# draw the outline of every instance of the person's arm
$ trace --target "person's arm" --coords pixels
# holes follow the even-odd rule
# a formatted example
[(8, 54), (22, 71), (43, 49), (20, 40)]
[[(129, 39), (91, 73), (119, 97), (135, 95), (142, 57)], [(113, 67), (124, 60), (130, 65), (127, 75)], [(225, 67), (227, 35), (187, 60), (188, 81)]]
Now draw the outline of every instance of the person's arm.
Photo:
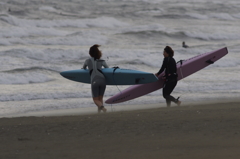
[(167, 65), (167, 58), (164, 58), (163, 63), (159, 71), (157, 72), (159, 73), (156, 73), (157, 76), (161, 74), (165, 69)]
[(83, 69), (86, 69), (87, 67), (87, 60), (86, 60), (83, 65)]
[(109, 68), (109, 67), (105, 61), (103, 61), (103, 67), (105, 68)]

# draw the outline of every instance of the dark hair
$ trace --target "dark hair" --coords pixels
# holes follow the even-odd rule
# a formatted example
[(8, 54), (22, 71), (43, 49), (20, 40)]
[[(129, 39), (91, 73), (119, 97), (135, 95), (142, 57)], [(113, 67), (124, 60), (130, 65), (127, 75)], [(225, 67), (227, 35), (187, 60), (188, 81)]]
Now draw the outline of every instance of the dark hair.
[(94, 45), (91, 47), (90, 46), (89, 52), (90, 56), (95, 58), (96, 59), (100, 59), (102, 55), (101, 51), (97, 48), (101, 46), (97, 44), (96, 44)]
[(164, 49), (165, 52), (171, 57), (173, 57), (174, 56), (174, 52), (170, 46), (166, 46)]

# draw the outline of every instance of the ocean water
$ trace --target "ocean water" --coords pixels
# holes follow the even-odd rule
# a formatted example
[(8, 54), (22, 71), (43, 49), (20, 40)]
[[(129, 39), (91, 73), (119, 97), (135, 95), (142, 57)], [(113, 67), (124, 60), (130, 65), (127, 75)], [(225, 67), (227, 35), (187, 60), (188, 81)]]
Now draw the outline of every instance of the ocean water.
[[(103, 57), (110, 67), (119, 66), (117, 67), (156, 73), (162, 64), (162, 51), (167, 44), (174, 49), (176, 61), (188, 58), (224, 47), (228, 47), (229, 54), (214, 64), (190, 76), (179, 82), (172, 95), (181, 97), (182, 103), (215, 100), (223, 100), (233, 98), (239, 98), (240, 92), (240, 77), (239, 73), (240, 65), (240, 0), (231, 0), (227, 2), (223, 0), (215, 0), (211, 1), (205, 0), (137, 0), (67, 0), (1, 0), (0, 7), (0, 117), (32, 112), (87, 107), (95, 107), (91, 97), (90, 85), (67, 80), (60, 76), (58, 72), (82, 68), (84, 60), (89, 57), (88, 53), (89, 47), (95, 44), (101, 44), (100, 49), (103, 53)], [(165, 103), (160, 90), (142, 97), (117, 105), (127, 105)], [(104, 100), (110, 97), (129, 86), (107, 86)], [(182, 48), (182, 41), (185, 41), (189, 48)]]

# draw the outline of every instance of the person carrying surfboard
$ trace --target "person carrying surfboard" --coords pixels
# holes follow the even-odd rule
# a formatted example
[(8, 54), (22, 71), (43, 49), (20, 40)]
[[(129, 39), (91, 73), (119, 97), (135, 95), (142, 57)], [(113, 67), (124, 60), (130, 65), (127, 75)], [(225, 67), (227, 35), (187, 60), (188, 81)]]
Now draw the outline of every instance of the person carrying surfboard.
[(164, 49), (163, 53), (164, 59), (162, 65), (160, 69), (155, 75), (157, 76), (164, 72), (165, 74), (163, 77), (164, 81), (165, 80), (163, 88), (163, 96), (166, 100), (167, 106), (170, 107), (172, 102), (176, 103), (179, 107), (181, 103), (181, 101), (177, 100), (180, 98), (177, 98), (177, 99), (170, 95), (177, 84), (177, 80), (178, 76), (177, 72), (176, 63), (175, 59), (173, 58), (174, 54), (174, 52), (170, 46), (166, 46)]
[(92, 96), (94, 103), (97, 105), (99, 114), (101, 111), (106, 112), (107, 110), (103, 105), (103, 98), (106, 87), (106, 81), (104, 76), (101, 70), (102, 68), (103, 67), (108, 68), (108, 66), (104, 59), (103, 61), (101, 58), (102, 54), (102, 52), (97, 48), (101, 46), (96, 44), (91, 47), (90, 46), (89, 52), (90, 58), (86, 60), (83, 66), (83, 69), (85, 69), (88, 67), (90, 73), (91, 81), (91, 86)]

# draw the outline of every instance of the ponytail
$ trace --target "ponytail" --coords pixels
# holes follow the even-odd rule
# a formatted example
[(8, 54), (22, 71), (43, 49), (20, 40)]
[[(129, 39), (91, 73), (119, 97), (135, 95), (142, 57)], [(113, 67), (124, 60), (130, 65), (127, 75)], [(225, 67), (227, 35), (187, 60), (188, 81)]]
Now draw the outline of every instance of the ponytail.
[(165, 52), (171, 57), (173, 57), (174, 56), (174, 52), (170, 46), (166, 46), (164, 49)]
[(94, 59), (100, 59), (102, 55), (101, 51), (97, 48), (101, 46), (97, 44), (96, 44), (94, 45), (91, 47), (90, 46), (89, 53), (91, 57), (94, 57)]

